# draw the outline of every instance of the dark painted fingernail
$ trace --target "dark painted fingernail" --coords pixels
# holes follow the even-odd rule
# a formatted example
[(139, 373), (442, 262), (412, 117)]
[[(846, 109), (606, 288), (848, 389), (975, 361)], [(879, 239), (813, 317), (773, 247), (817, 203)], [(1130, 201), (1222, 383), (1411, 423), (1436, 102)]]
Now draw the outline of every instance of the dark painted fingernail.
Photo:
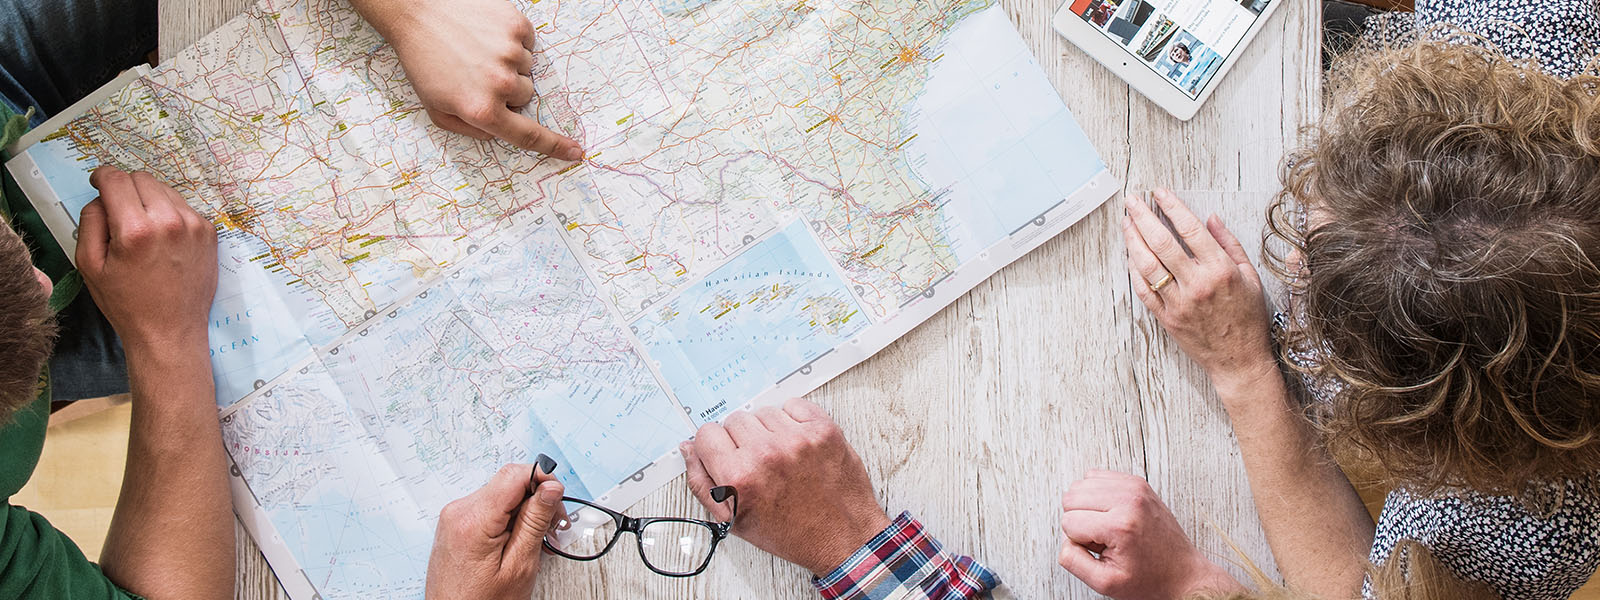
[(549, 456), (541, 453), (536, 460), (537, 469), (544, 474), (548, 475), (553, 473), (553, 472), (557, 466), (557, 462)]

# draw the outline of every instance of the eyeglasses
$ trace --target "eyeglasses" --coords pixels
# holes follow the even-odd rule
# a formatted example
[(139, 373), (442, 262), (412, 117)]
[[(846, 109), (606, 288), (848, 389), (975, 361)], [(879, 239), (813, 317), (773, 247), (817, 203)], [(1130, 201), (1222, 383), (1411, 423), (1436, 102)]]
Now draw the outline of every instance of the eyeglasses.
[(719, 503), (731, 501), (732, 515), (728, 521), (720, 523), (680, 518), (633, 518), (585, 500), (567, 497), (562, 498), (564, 513), (556, 517), (555, 529), (559, 532), (577, 531), (558, 546), (551, 541), (557, 534), (548, 535), (544, 541), (544, 549), (563, 558), (581, 561), (591, 561), (599, 558), (611, 550), (623, 532), (635, 533), (641, 558), (650, 571), (669, 577), (690, 577), (698, 575), (706, 569), (718, 544), (728, 536), (737, 515), (737, 493), (732, 486), (720, 486), (709, 491), (713, 501)]

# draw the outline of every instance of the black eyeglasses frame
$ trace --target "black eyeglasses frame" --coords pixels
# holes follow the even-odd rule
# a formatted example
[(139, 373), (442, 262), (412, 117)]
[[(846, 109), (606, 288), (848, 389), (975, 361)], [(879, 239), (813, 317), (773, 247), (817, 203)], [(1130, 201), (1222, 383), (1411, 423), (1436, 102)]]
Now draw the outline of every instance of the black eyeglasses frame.
[[(609, 553), (624, 533), (630, 532), (635, 535), (639, 556), (646, 567), (656, 574), (667, 577), (682, 578), (698, 576), (708, 568), (717, 548), (729, 535), (734, 525), (738, 510), (737, 492), (733, 486), (720, 486), (710, 490), (711, 499), (718, 503), (732, 501), (732, 514), (727, 522), (717, 522), (675, 517), (657, 517), (635, 518), (584, 499), (563, 497), (563, 502), (573, 502), (601, 511), (610, 517), (618, 528), (603, 550), (594, 555), (585, 557), (569, 554), (551, 544), (548, 538), (543, 541), (543, 546), (546, 551), (566, 559), (585, 562), (599, 559)], [(673, 572), (664, 570), (651, 563), (646, 555), (642, 535), (644, 528), (657, 523), (683, 523), (705, 527), (712, 532), (711, 544), (702, 563), (692, 572)]]

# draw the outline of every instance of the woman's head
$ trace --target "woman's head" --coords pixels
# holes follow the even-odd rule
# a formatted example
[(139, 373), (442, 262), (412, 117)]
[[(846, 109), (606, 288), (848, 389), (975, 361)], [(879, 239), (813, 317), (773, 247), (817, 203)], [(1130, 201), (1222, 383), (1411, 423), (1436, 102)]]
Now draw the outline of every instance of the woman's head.
[(55, 332), (54, 317), (48, 308), (49, 282), (32, 266), (28, 250), (23, 241), (0, 219), (0, 423), (8, 420), (14, 411), (26, 405), (36, 397), (39, 374), (52, 349)]
[(1600, 102), (1600, 79), (1556, 80), (1528, 65), (1514, 64), (1491, 52), (1453, 45), (1427, 44), (1348, 59), (1331, 75), (1328, 113), (1284, 169), (1285, 190), (1271, 210), (1270, 229), (1293, 250), (1268, 253), (1289, 287), (1293, 313), (1284, 350), (1317, 356), (1304, 370), (1337, 391), (1315, 409), (1332, 448), (1344, 457), (1376, 462), (1391, 481), (1427, 491), (1449, 485), (1493, 491), (1518, 491), (1531, 481), (1581, 475), (1600, 469)]

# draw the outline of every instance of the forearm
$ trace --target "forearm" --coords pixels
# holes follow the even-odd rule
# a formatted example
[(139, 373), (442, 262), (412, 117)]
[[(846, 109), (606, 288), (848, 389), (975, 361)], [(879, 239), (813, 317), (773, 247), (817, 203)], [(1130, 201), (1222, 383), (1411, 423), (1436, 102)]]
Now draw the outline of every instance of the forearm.
[(351, 4), (366, 21), (386, 39), (393, 43), (395, 34), (412, 25), (407, 23), (414, 13), (414, 5), (435, 0), (351, 0)]
[(1230, 415), (1250, 482), (1252, 495), (1280, 572), (1292, 587), (1324, 597), (1352, 597), (1358, 594), (1374, 532), (1374, 523), (1350, 482), (1317, 439), (1317, 434), (1291, 400), (1284, 377), (1274, 363), (1253, 375), (1213, 380)]
[(154, 600), (173, 598), (232, 598), (234, 574), (234, 534), (224, 451), (218, 422), (209, 360), (203, 340), (177, 344), (128, 344), (127, 355), (133, 401), (132, 423), (124, 482), (102, 556), (102, 566), (107, 576), (124, 588)]

